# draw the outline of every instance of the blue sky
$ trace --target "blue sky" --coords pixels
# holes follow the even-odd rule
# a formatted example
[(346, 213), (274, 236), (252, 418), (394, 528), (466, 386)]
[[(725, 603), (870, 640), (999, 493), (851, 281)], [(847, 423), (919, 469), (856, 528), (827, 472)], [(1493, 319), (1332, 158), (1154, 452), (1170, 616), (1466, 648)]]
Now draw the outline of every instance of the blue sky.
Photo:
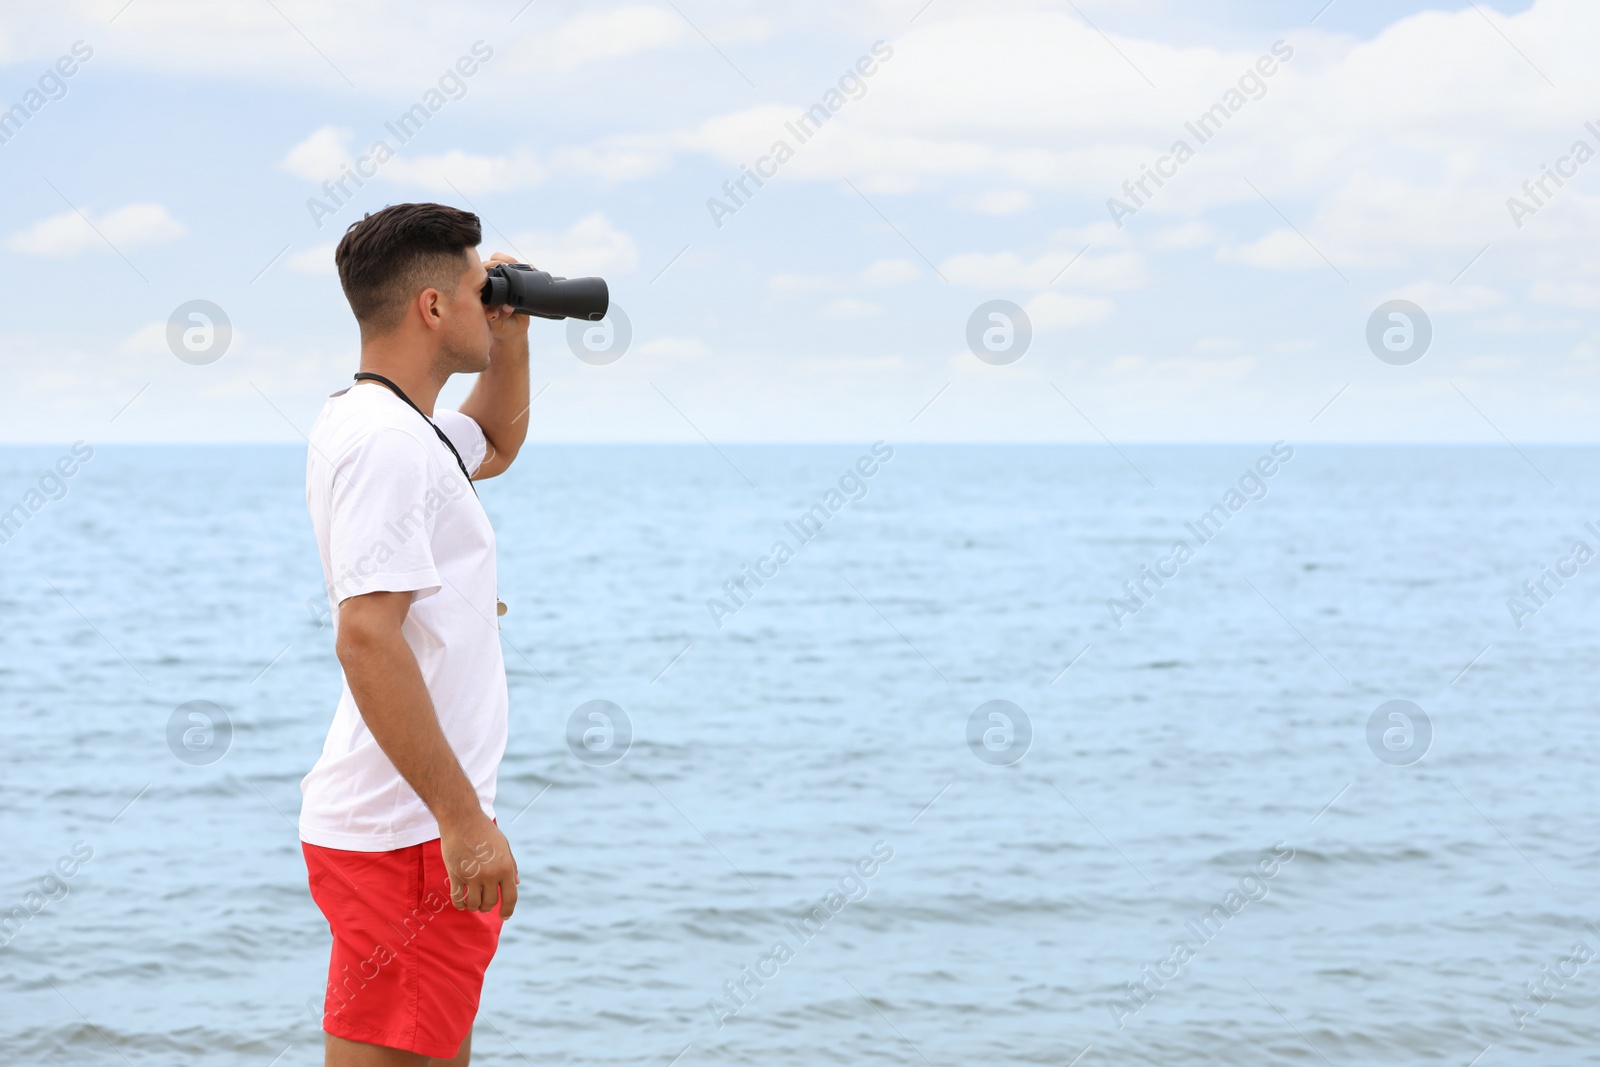
[[(1600, 33), (1600, 8), (1574, 0), (1527, 3), (1183, 3), (825, 2), (794, 10), (739, 2), (418, 4), (109, 0), (0, 14), (0, 99), (15, 105), (80, 41), (92, 52), (0, 149), (9, 194), (0, 213), (0, 260), (12, 313), (0, 331), (0, 363), (16, 402), (0, 434), (9, 441), (293, 441), (356, 366), (356, 332), (331, 270), (331, 243), (362, 210), (428, 198), (474, 208), (486, 219), (485, 251), (509, 250), (559, 274), (604, 273), (634, 332), (628, 352), (605, 366), (576, 359), (561, 324), (534, 324), (535, 438), (574, 441), (1020, 440), (1591, 441), (1600, 407), (1600, 259), (1593, 250), (1600, 162), (1572, 159), (1578, 139), (1600, 151), (1599, 77), (1584, 47)], [(235, 332), (225, 356), (202, 366), (175, 359), (165, 336), (173, 311), (196, 298), (222, 306)], [(1373, 309), (1396, 298), (1422, 307), (1434, 334), (1423, 358), (1399, 367), (1377, 359), (1365, 339)], [(968, 318), (991, 299), (1027, 308), (1034, 336), (1023, 358), (997, 366), (968, 349)], [(397, 151), (319, 227), (307, 203), (381, 137)], [(718, 226), (706, 204), (781, 139), (795, 151)], [(386, 129), (480, 43), (479, 55), (419, 131), (402, 146)], [(881, 43), (879, 55), (805, 144), (785, 130)], [(1293, 57), (1267, 63), (1204, 145), (1185, 126), (1234, 91), (1276, 46)], [(1106, 201), (1165, 157), (1171, 178), (1116, 224)], [(1558, 164), (1569, 174), (1533, 202), (1523, 186)], [(1506, 203), (1514, 194), (1537, 209), (1516, 221)], [(1169, 162), (1180, 138), (1194, 158)]]

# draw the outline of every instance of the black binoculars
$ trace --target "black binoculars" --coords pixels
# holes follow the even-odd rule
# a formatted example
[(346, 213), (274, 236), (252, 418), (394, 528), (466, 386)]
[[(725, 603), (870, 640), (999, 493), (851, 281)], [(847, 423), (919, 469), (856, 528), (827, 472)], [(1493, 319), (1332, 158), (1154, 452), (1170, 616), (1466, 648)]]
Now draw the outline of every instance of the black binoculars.
[(604, 279), (596, 277), (570, 279), (555, 277), (524, 264), (502, 264), (488, 268), (488, 278), (481, 292), (484, 305), (509, 305), (518, 312), (549, 319), (576, 318), (595, 322), (605, 318), (609, 305), (608, 286)]

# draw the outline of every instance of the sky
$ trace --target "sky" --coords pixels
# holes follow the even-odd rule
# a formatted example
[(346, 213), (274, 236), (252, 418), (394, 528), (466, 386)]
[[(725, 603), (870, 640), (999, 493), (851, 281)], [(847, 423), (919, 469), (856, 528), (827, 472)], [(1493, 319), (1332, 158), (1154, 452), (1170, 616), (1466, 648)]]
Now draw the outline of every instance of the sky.
[(0, 12), (0, 169), (0, 264), (10, 313), (0, 328), (0, 366), (13, 404), (0, 433), (4, 442), (295, 442), (357, 365), (357, 333), (332, 269), (332, 248), (348, 223), (389, 203), (434, 199), (478, 212), (488, 252), (505, 251), (561, 276), (604, 275), (621, 314), (595, 332), (534, 322), (532, 437), (549, 441), (1397, 441), (1526, 443), (1594, 441), (1600, 407), (1600, 178), (1599, 7), (1590, 0), (1515, 2), (864, 0), (779, 6), (730, 0), (326, 4), (300, 0), (83, 0)]

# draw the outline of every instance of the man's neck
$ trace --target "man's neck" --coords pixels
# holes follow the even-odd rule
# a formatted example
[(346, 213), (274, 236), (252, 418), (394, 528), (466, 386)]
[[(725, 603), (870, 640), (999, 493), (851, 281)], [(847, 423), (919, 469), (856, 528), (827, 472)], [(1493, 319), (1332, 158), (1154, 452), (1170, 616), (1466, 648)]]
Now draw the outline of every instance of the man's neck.
[(395, 383), (420, 410), (431, 418), (437, 398), (448, 376), (441, 378), (436, 375), (431, 354), (422, 352), (396, 336), (386, 336), (363, 341), (359, 368), (361, 372), (377, 374)]

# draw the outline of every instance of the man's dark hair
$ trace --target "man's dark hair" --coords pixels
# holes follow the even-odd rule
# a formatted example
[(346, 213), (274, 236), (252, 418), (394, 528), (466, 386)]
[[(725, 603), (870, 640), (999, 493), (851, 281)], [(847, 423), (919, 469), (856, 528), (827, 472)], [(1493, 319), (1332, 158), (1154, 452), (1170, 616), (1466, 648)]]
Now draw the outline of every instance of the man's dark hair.
[(344, 292), (363, 333), (382, 334), (399, 323), (411, 298), (429, 286), (452, 296), (467, 264), (466, 251), (481, 243), (481, 226), (477, 215), (438, 203), (408, 203), (389, 206), (350, 225), (337, 247), (334, 258)]

